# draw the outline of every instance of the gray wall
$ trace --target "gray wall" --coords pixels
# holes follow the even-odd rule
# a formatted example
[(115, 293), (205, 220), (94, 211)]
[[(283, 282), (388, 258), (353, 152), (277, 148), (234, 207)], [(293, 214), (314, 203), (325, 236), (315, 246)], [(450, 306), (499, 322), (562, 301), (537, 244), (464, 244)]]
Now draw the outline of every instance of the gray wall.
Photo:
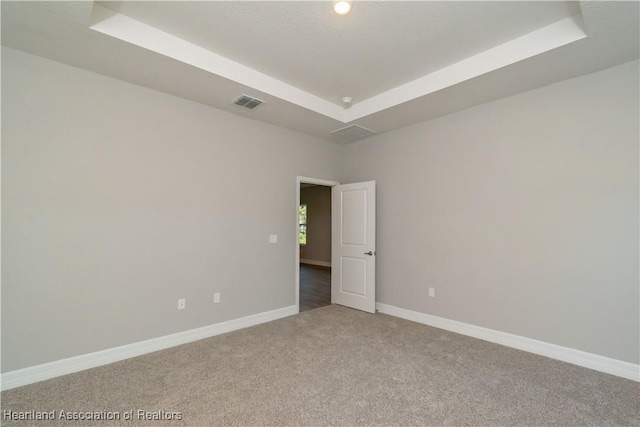
[(302, 188), (300, 192), (300, 200), (302, 204), (307, 204), (307, 244), (300, 247), (300, 260), (306, 260), (326, 262), (331, 263), (331, 187), (323, 186), (314, 186), (312, 187)]
[[(3, 372), (144, 340), (295, 304), (296, 179), (298, 175), (337, 180), (340, 146), (147, 89), (12, 50), (2, 48), (2, 366)], [(177, 298), (186, 297), (186, 310), (177, 311)], [(221, 292), (222, 302), (213, 306), (213, 292)], [(268, 235), (278, 233), (278, 244), (268, 244)]]
[[(343, 182), (377, 180), (377, 298), (379, 302), (528, 337), (634, 363), (639, 363), (639, 166), (639, 126), (638, 61), (484, 105), (346, 146)], [(428, 286), (436, 288), (436, 298), (428, 298)]]
[[(148, 339), (295, 304), (295, 182), (298, 175), (344, 182), (376, 180), (378, 184), (378, 301), (388, 304), (521, 335), (635, 363), (639, 363), (638, 168), (638, 62), (631, 63), (464, 111), (344, 147), (9, 49), (2, 49), (2, 372)], [(212, 305), (212, 292), (222, 292), (222, 304)], [(187, 310), (177, 311), (177, 298), (187, 298)], [(270, 233), (279, 234), (279, 244), (268, 245)], [(426, 297), (429, 286), (436, 288), (436, 298)]]

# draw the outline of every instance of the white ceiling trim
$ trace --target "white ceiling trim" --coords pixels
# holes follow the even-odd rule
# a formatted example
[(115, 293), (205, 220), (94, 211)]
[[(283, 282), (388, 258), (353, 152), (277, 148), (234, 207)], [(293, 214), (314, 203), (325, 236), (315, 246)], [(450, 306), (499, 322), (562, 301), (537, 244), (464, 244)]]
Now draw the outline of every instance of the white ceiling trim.
[(349, 121), (358, 119), (435, 92), (507, 66), (588, 37), (575, 19), (570, 17), (547, 26), (458, 62), (415, 80), (382, 93), (356, 104), (348, 111)]
[(346, 122), (344, 108), (319, 97), (222, 56), (158, 29), (94, 3), (93, 5), (91, 29), (104, 34), (138, 46), (201, 69), (260, 91), (342, 122)]
[(348, 110), (343, 107), (291, 85), (163, 31), (94, 3), (91, 29), (190, 65), (339, 121), (347, 123), (424, 96), (574, 42), (587, 37), (580, 24), (581, 17), (570, 17), (534, 31), (407, 83), (396, 87), (355, 104)]

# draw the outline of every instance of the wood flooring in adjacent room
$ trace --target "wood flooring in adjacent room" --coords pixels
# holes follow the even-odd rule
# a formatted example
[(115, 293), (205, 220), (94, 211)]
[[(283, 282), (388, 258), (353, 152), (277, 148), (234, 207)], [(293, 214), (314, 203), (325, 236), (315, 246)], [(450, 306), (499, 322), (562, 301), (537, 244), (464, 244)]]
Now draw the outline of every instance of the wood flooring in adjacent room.
[(306, 311), (326, 306), (331, 304), (331, 268), (304, 264), (300, 264), (300, 312)]

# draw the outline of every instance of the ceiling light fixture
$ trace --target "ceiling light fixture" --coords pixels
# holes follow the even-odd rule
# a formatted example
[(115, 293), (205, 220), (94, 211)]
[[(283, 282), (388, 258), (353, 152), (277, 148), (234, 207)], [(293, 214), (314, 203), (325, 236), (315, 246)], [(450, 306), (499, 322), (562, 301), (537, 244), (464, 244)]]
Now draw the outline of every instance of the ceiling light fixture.
[(339, 1), (334, 1), (333, 4), (333, 9), (335, 13), (339, 15), (344, 16), (350, 13), (352, 6), (351, 1), (347, 0), (341, 0)]

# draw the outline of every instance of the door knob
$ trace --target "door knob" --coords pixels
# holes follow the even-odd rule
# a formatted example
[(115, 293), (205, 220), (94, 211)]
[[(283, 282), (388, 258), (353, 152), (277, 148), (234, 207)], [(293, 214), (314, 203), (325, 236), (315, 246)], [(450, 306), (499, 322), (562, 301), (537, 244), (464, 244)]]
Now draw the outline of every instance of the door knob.
[(366, 255), (372, 256), (374, 253), (372, 251), (368, 251), (368, 252), (363, 253)]

